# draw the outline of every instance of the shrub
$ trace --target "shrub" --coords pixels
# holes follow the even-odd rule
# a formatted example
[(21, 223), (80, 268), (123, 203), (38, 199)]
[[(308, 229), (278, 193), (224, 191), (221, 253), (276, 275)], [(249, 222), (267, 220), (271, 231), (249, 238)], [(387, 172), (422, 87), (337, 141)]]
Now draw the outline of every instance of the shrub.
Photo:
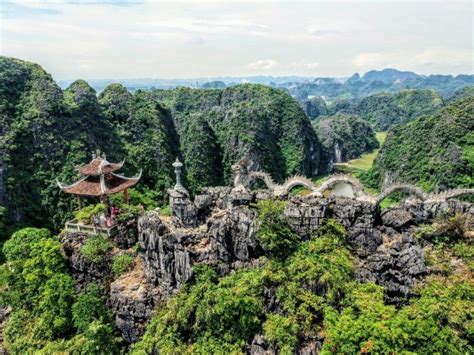
[(100, 262), (102, 259), (104, 254), (111, 250), (113, 246), (111, 241), (103, 234), (100, 234), (89, 237), (81, 247), (80, 250), (80, 254), (90, 261), (95, 262)]
[(294, 348), (298, 341), (297, 332), (298, 334), (298, 324), (296, 319), (276, 314), (270, 314), (263, 325), (264, 335), (265, 337), (271, 344), (279, 349), (281, 354), (292, 354)]
[(118, 206), (122, 208), (128, 206), (137, 206), (141, 204), (146, 210), (153, 209), (157, 207), (156, 201), (158, 198), (157, 194), (153, 191), (145, 187), (142, 187), (143, 190), (141, 191), (132, 188), (128, 190), (129, 205), (125, 204), (124, 198), (123, 194), (114, 194), (109, 197), (110, 204)]
[(285, 202), (279, 201), (263, 200), (265, 201), (259, 201), (256, 206), (258, 211), (258, 223), (257, 238), (270, 255), (270, 256), (282, 259), (288, 256), (293, 251), (300, 241), (300, 237), (295, 233), (292, 230), (285, 218), (283, 214), (285, 207)]
[(132, 268), (134, 264), (134, 258), (131, 254), (125, 253), (118, 255), (114, 258), (112, 266), (112, 270), (114, 274), (118, 277)]
[(93, 215), (98, 215), (102, 213), (106, 210), (106, 205), (101, 203), (98, 203), (100, 204), (87, 206), (76, 212), (75, 217), (78, 221), (83, 223), (86, 224), (91, 224)]
[(97, 284), (91, 283), (86, 288), (77, 298), (76, 302), (72, 306), (72, 319), (76, 328), (81, 332), (86, 332), (91, 322), (98, 320), (111, 321), (111, 314), (101, 299), (100, 296), (99, 288)]
[(472, 318), (473, 306), (472, 299), (474, 290), (471, 282), (454, 279), (432, 279), (422, 291), (419, 299), (412, 300), (410, 304), (398, 310), (393, 306), (385, 305), (383, 301), (383, 287), (372, 284), (354, 284), (351, 292), (346, 300), (344, 309), (340, 313), (327, 307), (324, 321), (326, 332), (326, 338), (323, 346), (322, 353), (417, 353), (438, 354), (442, 353), (457, 354), (469, 353), (473, 350), (469, 343), (472, 338)]
[(123, 205), (121, 208), (120, 214), (118, 215), (116, 219), (117, 223), (124, 223), (128, 221), (134, 220), (141, 214), (141, 210), (136, 206), (128, 205)]
[(169, 206), (165, 206), (161, 208), (160, 209), (160, 215), (163, 216), (171, 216), (172, 214), (171, 208)]

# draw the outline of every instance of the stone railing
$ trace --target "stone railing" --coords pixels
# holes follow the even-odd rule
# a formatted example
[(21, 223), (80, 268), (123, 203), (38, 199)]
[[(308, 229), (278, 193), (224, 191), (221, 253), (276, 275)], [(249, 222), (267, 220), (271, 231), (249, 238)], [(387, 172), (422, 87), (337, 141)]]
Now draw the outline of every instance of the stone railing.
[(117, 232), (117, 225), (111, 226), (110, 228), (104, 227), (98, 227), (93, 225), (81, 224), (76, 220), (72, 220), (65, 223), (65, 228), (67, 232), (80, 232), (93, 235), (100, 234), (104, 234), (110, 237), (114, 237)]
[(310, 195), (322, 197), (325, 192), (337, 184), (346, 184), (352, 187), (356, 199), (361, 200), (368, 201), (378, 205), (388, 196), (392, 193), (397, 192), (404, 192), (409, 194), (418, 200), (428, 203), (434, 202), (439, 203), (465, 195), (474, 195), (474, 189), (462, 188), (448, 190), (441, 193), (428, 193), (421, 188), (411, 184), (397, 183), (384, 187), (380, 193), (376, 195), (366, 191), (358, 179), (352, 176), (344, 174), (337, 174), (329, 177), (318, 186), (309, 179), (303, 176), (294, 176), (289, 178), (282, 184), (276, 184), (268, 173), (261, 171), (254, 171), (250, 172), (245, 165), (245, 161), (234, 164), (232, 168), (234, 175), (234, 189), (243, 192), (250, 189), (252, 184), (255, 180), (260, 180), (264, 182), (268, 190), (276, 197), (286, 195), (295, 187), (300, 186), (310, 191)]

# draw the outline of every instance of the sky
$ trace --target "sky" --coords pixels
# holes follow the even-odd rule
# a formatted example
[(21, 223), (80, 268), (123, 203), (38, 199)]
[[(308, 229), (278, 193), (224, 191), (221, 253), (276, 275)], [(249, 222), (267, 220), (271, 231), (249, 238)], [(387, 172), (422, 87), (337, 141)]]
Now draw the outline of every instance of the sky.
[(345, 77), (353, 73), (389, 67), (425, 74), (473, 74), (473, 2), (450, 0), (442, 1), (391, 1), (387, 0), (367, 1), (213, 1), (164, 2), (156, 0), (104, 1), (54, 0), (0, 0), (1, 7), (0, 28), (0, 55), (19, 58), (40, 64), (57, 80), (72, 79), (181, 78), (264, 75), (283, 76), (287, 75)]

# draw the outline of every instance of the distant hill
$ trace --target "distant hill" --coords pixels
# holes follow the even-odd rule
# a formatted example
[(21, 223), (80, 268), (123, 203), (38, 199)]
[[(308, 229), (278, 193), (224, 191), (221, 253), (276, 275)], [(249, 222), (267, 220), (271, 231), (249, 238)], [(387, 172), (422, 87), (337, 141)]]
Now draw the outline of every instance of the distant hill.
[(432, 115), (422, 116), (415, 120), (406, 124), (395, 127), (389, 134), (376, 159), (370, 174), (375, 185), (387, 184), (398, 181), (415, 183), (429, 190), (453, 188), (459, 186), (474, 187), (474, 95), (454, 102)]
[(227, 86), (224, 82), (220, 81), (212, 81), (205, 83), (201, 85), (201, 88), (210, 89), (222, 89), (227, 87)]
[(364, 81), (380, 81), (384, 83), (390, 83), (388, 84), (399, 83), (409, 79), (415, 79), (419, 77), (419, 75), (413, 72), (396, 70), (396, 69), (387, 68), (380, 71), (372, 70), (364, 74), (361, 80)]
[(405, 123), (414, 119), (421, 115), (431, 113), (443, 106), (443, 98), (433, 90), (403, 90), (398, 93), (382, 93), (369, 96), (365, 98), (356, 106), (350, 110), (369, 122), (378, 130), (383, 131), (387, 130), (396, 124)]
[(318, 120), (313, 123), (318, 137), (329, 155), (329, 160), (333, 163), (341, 163), (360, 156), (362, 153), (370, 151), (379, 147), (375, 134), (370, 125), (365, 121), (355, 115), (338, 113), (332, 116), (323, 116)]
[(296, 98), (301, 102), (312, 96), (322, 96), (328, 104), (341, 100), (347, 100), (358, 101), (368, 96), (380, 93), (396, 93), (408, 89), (423, 89), (434, 90), (443, 97), (447, 98), (451, 96), (458, 90), (466, 86), (474, 85), (474, 75), (459, 75), (455, 77), (450, 75), (437, 75), (423, 76), (410, 72), (404, 72), (393, 69), (388, 69), (380, 71), (370, 71), (361, 77), (356, 73), (347, 80), (342, 82), (340, 80), (332, 79), (327, 80), (316, 79), (312, 81), (301, 83), (286, 83), (278, 86), (289, 90), (290, 94)]
[[(103, 79), (89, 80), (89, 84), (99, 93), (111, 83), (120, 83), (130, 91), (158, 89), (173, 89), (178, 87), (205, 88), (217, 88), (212, 86), (219, 82), (219, 88), (223, 88), (222, 83), (227, 87), (245, 83), (260, 84), (286, 90), (299, 101), (302, 102), (314, 96), (322, 96), (329, 103), (342, 99), (359, 100), (367, 96), (382, 92), (398, 92), (404, 89), (431, 89), (436, 91), (445, 98), (452, 96), (456, 90), (469, 85), (474, 85), (474, 75), (432, 75), (426, 76), (407, 71), (403, 71), (388, 68), (378, 71), (372, 70), (361, 76), (357, 73), (348, 78), (325, 77), (311, 76), (307, 77), (293, 76), (282, 76), (278, 77), (265, 75), (249, 76), (202, 78), (176, 79), (154, 79), (150, 78), (134, 79)], [(61, 80), (57, 82), (61, 88), (66, 89), (74, 80)]]
[(461, 99), (466, 98), (472, 96), (474, 96), (474, 85), (470, 85), (472, 86), (467, 86), (460, 89), (455, 92), (454, 93), (453, 95), (448, 98), (448, 101), (451, 102)]

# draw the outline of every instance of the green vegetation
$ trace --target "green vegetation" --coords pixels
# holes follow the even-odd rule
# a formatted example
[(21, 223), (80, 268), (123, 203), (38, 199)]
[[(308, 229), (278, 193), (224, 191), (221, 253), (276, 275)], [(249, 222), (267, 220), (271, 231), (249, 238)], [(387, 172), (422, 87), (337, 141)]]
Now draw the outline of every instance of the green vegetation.
[(245, 155), (279, 180), (297, 173), (312, 175), (327, 169), (321, 159), (322, 148), (310, 126), (310, 122), (299, 105), (286, 92), (259, 85), (240, 85), (216, 90), (179, 88), (174, 90), (145, 92), (138, 90), (132, 94), (119, 84), (111, 84), (98, 95), (84, 80), (76, 80), (64, 92), (39, 65), (15, 59), (0, 57), (0, 155), (3, 167), (0, 179), (1, 223), (7, 227), (1, 229), (1, 237), (5, 239), (11, 231), (26, 224), (58, 231), (77, 207), (76, 200), (59, 191), (55, 181), (71, 182), (78, 178), (74, 166), (89, 162), (91, 153), (98, 149), (105, 152), (109, 161), (127, 160), (123, 173), (129, 175), (143, 170), (141, 182), (130, 196), (133, 204), (141, 204), (148, 209), (167, 203), (167, 191), (174, 183), (173, 163), (177, 156), (185, 163), (183, 181), (194, 195), (205, 185), (218, 185), (230, 182), (230, 166)]
[(343, 310), (339, 312), (326, 307), (325, 319), (326, 337), (323, 347), (323, 353), (428, 353), (432, 354), (439, 353), (461, 354), (470, 353), (473, 349), (469, 343), (473, 324), (471, 315), (474, 310), (473, 302), (474, 290), (472, 283), (454, 278), (445, 280), (435, 279), (430, 281), (426, 287), (422, 290), (419, 298), (414, 300), (408, 305), (398, 310), (393, 306), (385, 305), (383, 301), (383, 289), (379, 286), (371, 284), (354, 285), (349, 295), (345, 300)]
[[(301, 244), (293, 255), (285, 260), (279, 258), (268, 261), (262, 267), (241, 270), (219, 279), (214, 271), (207, 266), (201, 265), (194, 269), (194, 281), (166, 303), (152, 319), (142, 340), (133, 346), (132, 353), (151, 353), (153, 348), (164, 354), (188, 351), (198, 353), (211, 351), (241, 353), (247, 341), (262, 328), (270, 342), (285, 352), (291, 351), (300, 337), (314, 330), (326, 305), (337, 305), (343, 294), (347, 291), (344, 286), (352, 277), (352, 264), (348, 251), (343, 245), (344, 235), (343, 228), (331, 221), (318, 238)], [(264, 289), (269, 287), (275, 289), (277, 301), (284, 310), (283, 315), (266, 311), (264, 307)]]
[(117, 277), (128, 271), (133, 267), (134, 263), (134, 256), (128, 253), (122, 253), (122, 254), (115, 256), (113, 260), (112, 266), (112, 270), (115, 276)]
[(171, 216), (172, 214), (171, 208), (169, 206), (165, 206), (161, 208), (160, 209), (160, 216)]
[(414, 183), (428, 190), (462, 187), (474, 187), (473, 175), (474, 167), (474, 121), (471, 116), (474, 109), (474, 96), (452, 103), (437, 113), (430, 116), (423, 116), (409, 123), (395, 127), (388, 135), (385, 143), (375, 161), (373, 167), (368, 175), (373, 187), (377, 187), (383, 180), (388, 178), (394, 181)]
[(317, 121), (315, 121), (314, 125), (317, 135), (333, 161), (339, 163), (358, 157), (363, 153), (371, 151), (379, 147), (375, 134), (369, 124), (358, 117), (354, 115), (344, 114), (337, 114), (333, 116), (326, 116), (322, 117)]
[(291, 228), (283, 216), (283, 212), (285, 207), (285, 202), (279, 201), (264, 200), (257, 203), (259, 226), (257, 234), (257, 238), (260, 242), (265, 250), (272, 256), (279, 258), (283, 258), (287, 256), (293, 251), (300, 241), (300, 237), (291, 230)]
[(75, 219), (78, 219), (76, 220), (85, 224), (91, 224), (93, 216), (95, 216), (99, 215), (104, 212), (105, 212), (106, 208), (106, 204), (98, 203), (100, 204), (87, 206), (75, 213)]
[(88, 260), (94, 262), (100, 262), (103, 258), (104, 254), (111, 250), (113, 246), (110, 240), (106, 236), (102, 234), (97, 234), (99, 235), (94, 235), (87, 238), (84, 244), (81, 246), (80, 251), (81, 255)]
[(383, 93), (366, 97), (356, 106), (354, 110), (358, 115), (372, 124), (375, 129), (383, 131), (387, 130), (397, 124), (405, 123), (411, 121), (420, 116), (425, 114), (429, 114), (434, 112), (443, 106), (443, 100), (435, 91), (429, 90), (404, 90), (398, 93), (392, 94)]
[[(135, 219), (142, 212), (167, 204), (166, 189), (173, 185), (173, 161), (177, 157), (185, 163), (183, 180), (193, 195), (205, 186), (230, 183), (230, 166), (244, 156), (279, 181), (297, 172), (314, 177), (327, 172), (326, 150), (335, 151), (336, 143), (344, 160), (364, 154), (346, 165), (352, 173), (358, 173), (375, 189), (385, 180), (411, 182), (432, 190), (462, 186), (473, 187), (474, 147), (473, 104), (472, 87), (453, 92), (470, 81), (470, 77), (421, 77), (396, 71), (372, 72), (361, 78), (357, 75), (343, 83), (322, 78), (284, 90), (249, 84), (226, 87), (220, 83), (210, 83), (199, 90), (186, 88), (130, 92), (118, 84), (109, 85), (99, 95), (83, 80), (74, 81), (64, 92), (39, 65), (0, 56), (0, 243), (5, 261), (0, 267), (0, 304), (13, 307), (3, 330), (4, 344), (8, 353), (83, 354), (122, 353), (126, 348), (117, 337), (113, 316), (104, 302), (102, 285), (88, 284), (78, 293), (59, 240), (46, 229), (20, 228), (26, 224), (59, 230), (77, 207), (76, 201), (58, 190), (55, 179), (68, 182), (78, 178), (73, 166), (89, 162), (92, 150), (106, 151), (109, 161), (127, 160), (127, 175), (143, 169), (141, 184), (129, 191), (130, 206), (125, 205), (122, 195), (110, 196), (110, 203), (122, 208), (118, 223)], [(472, 281), (474, 248), (467, 218), (459, 214), (416, 229), (416, 235), (425, 246), (425, 254), (432, 275), (415, 289), (416, 295), (397, 307), (384, 303), (383, 287), (355, 282), (357, 259), (351, 252), (344, 227), (330, 219), (315, 234), (304, 240), (291, 229), (283, 213), (286, 206), (282, 201), (261, 201), (254, 207), (258, 217), (257, 240), (266, 253), (255, 268), (238, 269), (222, 277), (208, 265), (195, 265), (192, 280), (184, 285), (180, 292), (158, 306), (142, 340), (132, 346), (132, 353), (243, 353), (256, 335), (262, 335), (272, 350), (290, 355), (305, 341), (322, 340), (322, 353), (473, 353), (474, 288)], [(88, 237), (80, 249), (81, 256), (93, 263), (107, 262), (117, 278), (133, 268), (139, 245), (112, 258), (113, 243), (103, 234)], [(74, 214), (78, 221), (91, 224), (91, 217), (104, 211), (105, 206), (87, 198), (89, 205)], [(430, 90), (412, 90), (361, 97), (385, 90), (392, 91), (402, 87), (423, 88), (439, 87), (446, 81), (445, 96), (451, 96), (444, 110), (442, 97)], [(378, 143), (388, 138), (375, 159), (377, 143), (370, 125), (379, 129), (392, 128), (388, 134), (377, 132)], [(395, 193), (381, 203), (382, 208), (403, 196)], [(304, 110), (287, 94), (288, 90), (303, 103)], [(172, 215), (168, 205), (160, 210), (163, 217)], [(321, 139), (316, 136), (308, 117), (313, 118)], [(327, 104), (319, 95), (332, 98)], [(308, 101), (308, 93), (318, 95)], [(300, 188), (291, 193), (305, 193)]]
[(29, 353), (33, 352), (47, 354), (56, 352), (95, 353), (117, 351), (119, 343), (116, 337), (111, 315), (99, 295), (97, 287), (91, 285), (82, 295), (76, 293), (73, 279), (67, 273), (65, 258), (61, 252), (61, 244), (46, 229), (25, 228), (13, 234), (2, 248), (7, 261), (0, 268), (1, 304), (10, 304), (13, 309), (4, 330), (4, 344), (8, 352), (14, 354)]
[[(194, 185), (199, 186), (199, 178), (206, 169), (214, 168), (211, 182), (215, 183), (223, 176), (226, 183), (230, 181), (230, 166), (245, 155), (260, 165), (262, 169), (268, 172), (278, 181), (286, 177), (298, 173), (313, 175), (319, 170), (325, 170), (321, 163), (321, 147), (307, 117), (296, 101), (283, 91), (259, 85), (244, 84), (226, 88), (222, 90), (201, 90), (186, 88), (179, 88), (172, 90), (155, 90), (150, 94), (165, 107), (169, 109), (180, 135), (183, 158)], [(204, 142), (215, 140), (217, 146), (212, 155), (207, 153), (210, 149), (190, 137), (189, 128)], [(200, 130), (195, 129), (196, 125), (202, 126)], [(202, 160), (195, 161), (196, 157)], [(207, 125), (200, 123), (206, 121)]]
[[(474, 288), (471, 280), (452, 275), (431, 277), (425, 285), (419, 289), (419, 296), (411, 299), (409, 303), (399, 308), (384, 303), (382, 287), (371, 283), (361, 284), (354, 281), (354, 269), (352, 257), (345, 243), (346, 234), (344, 228), (336, 222), (330, 220), (313, 238), (298, 245), (293, 253), (285, 259), (279, 257), (268, 260), (260, 267), (241, 270), (221, 278), (207, 266), (201, 265), (195, 268), (193, 281), (161, 308), (157, 312), (149, 324), (144, 338), (132, 347), (132, 353), (141, 354), (155, 351), (165, 354), (189, 352), (198, 353), (209, 351), (218, 352), (244, 353), (245, 344), (256, 334), (263, 334), (269, 345), (280, 353), (293, 354), (296, 346), (309, 337), (320, 336), (324, 337), (322, 353), (425, 353), (470, 353), (472, 349), (472, 320)], [(268, 290), (276, 295), (275, 306), (266, 309), (263, 303)], [(272, 202), (267, 202), (266, 210), (276, 210), (282, 207)], [(268, 223), (277, 226), (282, 222)]]
[[(337, 165), (336, 169), (344, 173), (353, 174), (360, 178), (360, 175), (368, 171), (373, 167), (373, 163), (379, 152), (379, 149), (374, 149), (372, 152), (364, 153), (358, 158), (350, 160), (346, 163), (341, 164)], [(387, 132), (376, 132), (375, 135), (380, 147), (383, 145), (387, 136)]]
[(317, 119), (319, 116), (326, 115), (330, 112), (329, 111), (324, 100), (320, 97), (313, 97), (315, 98), (308, 99), (301, 102), (302, 107), (304, 111), (311, 120)]

